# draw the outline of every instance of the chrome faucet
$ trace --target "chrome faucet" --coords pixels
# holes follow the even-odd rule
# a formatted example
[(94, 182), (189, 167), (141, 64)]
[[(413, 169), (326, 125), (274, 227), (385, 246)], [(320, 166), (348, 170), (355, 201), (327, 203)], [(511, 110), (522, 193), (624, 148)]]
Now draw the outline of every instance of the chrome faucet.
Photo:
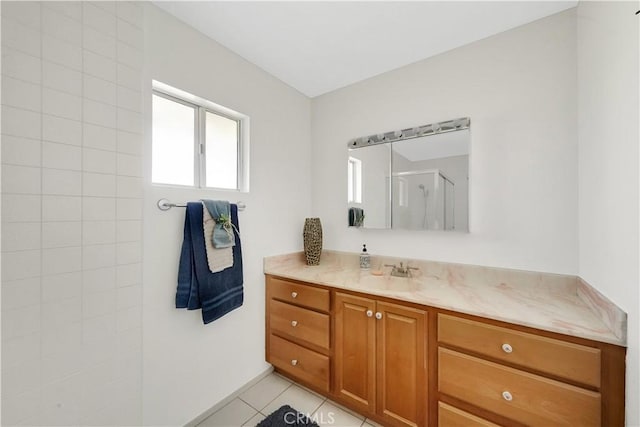
[(401, 261), (399, 267), (394, 264), (390, 265), (391, 264), (385, 264), (385, 267), (392, 267), (391, 276), (400, 277), (411, 277), (411, 270), (419, 270), (419, 268), (411, 267), (402, 265), (404, 264)]

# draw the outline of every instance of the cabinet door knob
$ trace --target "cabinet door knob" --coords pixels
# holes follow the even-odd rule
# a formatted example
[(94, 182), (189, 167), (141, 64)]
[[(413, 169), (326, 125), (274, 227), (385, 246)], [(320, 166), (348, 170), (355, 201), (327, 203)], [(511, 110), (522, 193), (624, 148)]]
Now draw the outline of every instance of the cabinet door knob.
[(381, 312), (376, 312), (375, 317), (375, 318), (379, 320), (382, 319), (383, 316)]
[(296, 298), (298, 295), (298, 293), (296, 292), (292, 292), (291, 295), (292, 298)]
[(295, 366), (298, 364), (298, 360), (294, 359), (292, 359), (291, 362), (292, 365)]
[(511, 345), (506, 343), (502, 344), (502, 350), (506, 353), (512, 353), (513, 349)]
[(366, 312), (366, 316), (368, 317), (372, 317), (373, 315), (373, 311), (371, 310), (367, 310)]
[(502, 392), (502, 396), (506, 401), (510, 401), (509, 402), (513, 400), (513, 398), (512, 394), (508, 391), (504, 391)]
[(298, 323), (296, 320), (292, 320), (291, 322), (291, 326), (294, 327), (296, 327)]

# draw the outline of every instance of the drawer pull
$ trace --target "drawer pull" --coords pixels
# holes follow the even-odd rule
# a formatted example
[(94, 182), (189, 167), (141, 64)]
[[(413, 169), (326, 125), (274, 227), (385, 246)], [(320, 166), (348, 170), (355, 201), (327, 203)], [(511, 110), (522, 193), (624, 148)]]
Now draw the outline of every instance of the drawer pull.
[(366, 312), (366, 316), (368, 317), (372, 317), (373, 315), (373, 314), (372, 310), (367, 310)]
[(378, 320), (382, 319), (383, 316), (381, 312), (376, 312), (375, 316)]
[(292, 365), (295, 366), (298, 364), (298, 360), (294, 359), (292, 359), (291, 362)]
[(296, 320), (292, 320), (291, 322), (291, 326), (294, 327), (296, 327), (298, 323)]
[(296, 292), (291, 292), (291, 296), (292, 298), (296, 298), (298, 295), (298, 293)]
[(504, 344), (502, 344), (502, 350), (506, 353), (512, 353), (513, 349), (511, 345), (506, 343)]
[(513, 397), (511, 393), (507, 391), (503, 391), (505, 392), (502, 392), (502, 396), (505, 400), (510, 402), (511, 401), (513, 400)]

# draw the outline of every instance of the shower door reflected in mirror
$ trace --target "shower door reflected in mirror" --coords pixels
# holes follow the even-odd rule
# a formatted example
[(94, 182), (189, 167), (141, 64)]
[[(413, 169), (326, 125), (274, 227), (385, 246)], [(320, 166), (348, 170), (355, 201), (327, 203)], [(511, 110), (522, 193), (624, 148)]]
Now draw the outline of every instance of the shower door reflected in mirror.
[(391, 187), (392, 225), (393, 229), (468, 231), (468, 190), (469, 138), (469, 129), (455, 131), (399, 141), (392, 143), (392, 183)]

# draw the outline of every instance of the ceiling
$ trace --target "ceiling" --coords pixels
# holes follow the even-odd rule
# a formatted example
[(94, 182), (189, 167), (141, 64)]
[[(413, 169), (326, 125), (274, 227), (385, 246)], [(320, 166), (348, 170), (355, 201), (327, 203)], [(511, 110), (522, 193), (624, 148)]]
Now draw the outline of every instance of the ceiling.
[(309, 97), (314, 97), (377, 75), (576, 6), (577, 1), (393, 1), (343, 2), (290, 1), (280, 2), (258, 1), (154, 1), (155, 4)]

